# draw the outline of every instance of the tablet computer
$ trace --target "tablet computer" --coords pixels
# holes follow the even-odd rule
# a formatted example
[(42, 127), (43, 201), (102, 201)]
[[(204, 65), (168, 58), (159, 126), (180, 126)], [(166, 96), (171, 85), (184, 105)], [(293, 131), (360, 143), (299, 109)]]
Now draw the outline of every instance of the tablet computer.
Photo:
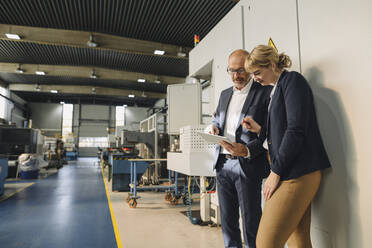
[(198, 133), (207, 143), (218, 144), (222, 140), (227, 142), (231, 144), (233, 142), (230, 140), (226, 137), (217, 135), (213, 135), (208, 133), (198, 132)]

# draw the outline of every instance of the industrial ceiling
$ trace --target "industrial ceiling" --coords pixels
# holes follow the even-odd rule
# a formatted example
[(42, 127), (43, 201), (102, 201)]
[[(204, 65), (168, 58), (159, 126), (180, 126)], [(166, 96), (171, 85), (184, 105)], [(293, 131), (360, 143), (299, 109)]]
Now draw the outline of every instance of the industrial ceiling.
[[(152, 107), (157, 99), (165, 97), (167, 85), (183, 82), (188, 74), (188, 53), (194, 45), (194, 34), (198, 34), (201, 40), (213, 28), (238, 1), (234, 0), (52, 0), (45, 1), (29, 0), (0, 0), (0, 81), (8, 85), (13, 92), (29, 102), (61, 102), (123, 105)], [(11, 39), (5, 34), (17, 34), (21, 39)], [(154, 54), (155, 50), (164, 51), (163, 55)], [(35, 71), (44, 72), (45, 75), (37, 75)], [(55, 90), (59, 93), (50, 93)]]

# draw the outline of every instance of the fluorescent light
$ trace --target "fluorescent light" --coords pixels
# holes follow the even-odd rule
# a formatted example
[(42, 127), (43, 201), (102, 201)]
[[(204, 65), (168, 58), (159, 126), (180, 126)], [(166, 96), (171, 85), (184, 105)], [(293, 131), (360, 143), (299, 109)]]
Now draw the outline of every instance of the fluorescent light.
[(159, 84), (160, 83), (162, 82), (159, 80), (155, 80), (154, 82)]
[(92, 47), (93, 48), (98, 47), (98, 43), (94, 42), (93, 39), (93, 35), (90, 35), (90, 38), (88, 42), (87, 43), (88, 47)]
[(147, 81), (144, 79), (138, 79), (137, 81), (143, 83)]
[(155, 50), (154, 53), (156, 55), (164, 55), (165, 53), (165, 51), (161, 50)]
[(50, 90), (50, 92), (55, 94), (58, 93), (58, 90)]
[(122, 106), (125, 108), (128, 106), (126, 104)]
[(59, 103), (62, 104), (62, 105), (66, 103), (62, 101)]
[(19, 40), (22, 38), (17, 34), (13, 34), (7, 33), (5, 34), (7, 38), (11, 39), (15, 39)]
[(43, 71), (36, 71), (34, 72), (38, 75), (45, 75), (47, 74)]
[(25, 72), (21, 69), (20, 65), (16, 70), (17, 73), (21, 73), (21, 74)]
[(136, 96), (132, 94), (129, 94), (128, 97), (130, 98), (134, 98)]

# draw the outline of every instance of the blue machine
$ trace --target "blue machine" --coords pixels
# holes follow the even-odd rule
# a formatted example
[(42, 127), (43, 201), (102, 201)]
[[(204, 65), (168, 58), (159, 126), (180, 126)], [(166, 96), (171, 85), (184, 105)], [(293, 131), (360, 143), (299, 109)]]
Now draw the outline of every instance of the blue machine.
[[(123, 191), (127, 192), (130, 190), (129, 185), (130, 182), (131, 164), (127, 159), (139, 158), (138, 156), (130, 154), (123, 154), (109, 154), (109, 162), (112, 166), (112, 191)], [(136, 173), (137, 177), (137, 181), (140, 180), (143, 174), (148, 167), (148, 162), (137, 162), (137, 169)]]
[(77, 152), (75, 152), (67, 151), (66, 154), (66, 160), (68, 161), (77, 160)]
[(0, 157), (0, 196), (3, 195), (4, 191), (4, 186), (5, 180), (8, 175), (8, 158), (6, 158)]

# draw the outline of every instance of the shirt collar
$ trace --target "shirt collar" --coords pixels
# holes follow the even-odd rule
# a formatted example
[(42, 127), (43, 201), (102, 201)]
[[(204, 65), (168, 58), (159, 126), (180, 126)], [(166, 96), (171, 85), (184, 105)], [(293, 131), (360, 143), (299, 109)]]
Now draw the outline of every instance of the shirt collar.
[(278, 79), (275, 84), (270, 84), (274, 86), (270, 94), (270, 97), (271, 99), (274, 94), (278, 84), (279, 79), (283, 73), (284, 71), (279, 75)]
[(249, 91), (251, 87), (253, 80), (252, 78), (251, 78), (244, 88), (240, 90), (238, 90), (234, 85), (233, 90), (234, 95), (235, 93), (238, 94), (247, 94)]

